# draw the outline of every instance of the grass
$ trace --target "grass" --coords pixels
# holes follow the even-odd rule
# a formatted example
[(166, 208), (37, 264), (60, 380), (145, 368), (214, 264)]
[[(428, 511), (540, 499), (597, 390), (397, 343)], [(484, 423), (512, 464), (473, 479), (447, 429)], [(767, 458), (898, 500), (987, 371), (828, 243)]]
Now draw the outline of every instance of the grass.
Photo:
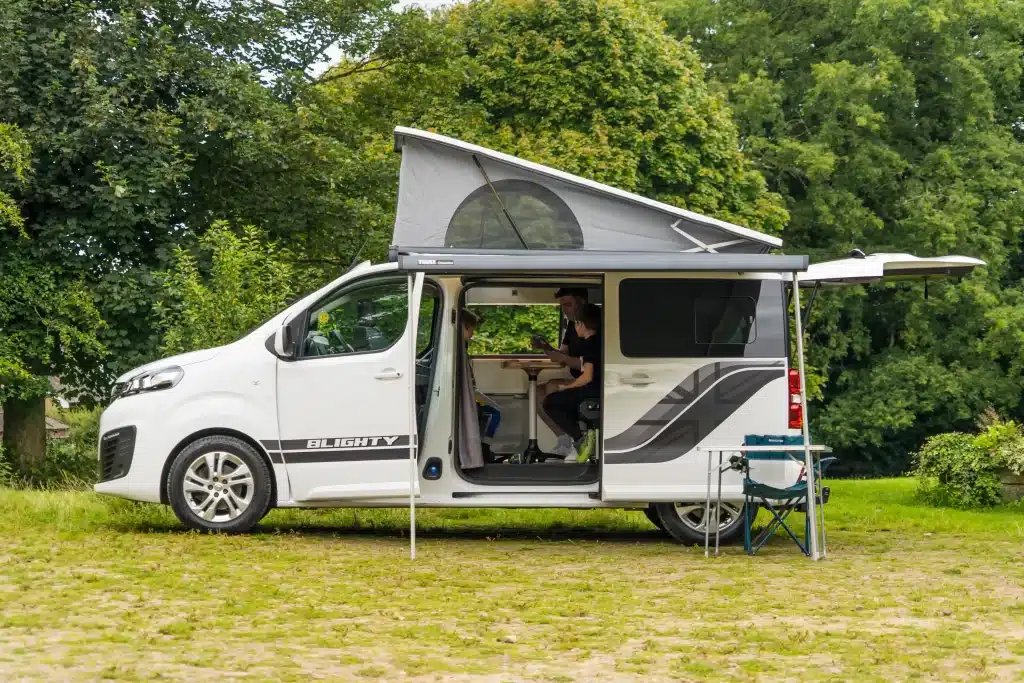
[(4, 680), (120, 680), (176, 679), (458, 681), (799, 681), (1024, 680), (1024, 507), (972, 512), (928, 508), (914, 502), (912, 480), (835, 481), (828, 516), (831, 556), (814, 564), (779, 540), (751, 559), (734, 547), (717, 559), (704, 559), (702, 549), (667, 543), (638, 512), (419, 510), (418, 560), (408, 561), (407, 513), (400, 511), (274, 511), (257, 534), (230, 537), (185, 533), (167, 508), (106, 499), (88, 493), (0, 491), (0, 677)]

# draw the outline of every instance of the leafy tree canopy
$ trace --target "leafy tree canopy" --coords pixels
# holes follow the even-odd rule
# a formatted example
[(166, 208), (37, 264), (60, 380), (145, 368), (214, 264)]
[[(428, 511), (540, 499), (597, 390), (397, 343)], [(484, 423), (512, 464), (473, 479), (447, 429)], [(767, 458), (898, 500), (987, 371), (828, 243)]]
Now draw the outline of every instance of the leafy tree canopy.
[(849, 290), (820, 297), (812, 321), (811, 362), (825, 373), (824, 404), (812, 413), (818, 437), (842, 448), (843, 462), (863, 471), (895, 471), (906, 466), (906, 454), (937, 430), (967, 427), (989, 405), (1011, 415), (1021, 413), (1020, 313), (1021, 231), (1024, 226), (1024, 41), (1024, 8), (1019, 1), (888, 0), (869, 2), (751, 0), (661, 0), (658, 4), (675, 35), (691, 42), (729, 97), (745, 151), (768, 181), (769, 189), (782, 195), (792, 218), (784, 234), (788, 250), (809, 253), (816, 259), (842, 257), (850, 250), (911, 252), (920, 255), (959, 253), (984, 258), (990, 265), (959, 286), (931, 282), (927, 299), (920, 284)]
[[(358, 211), (346, 210), (353, 201), (343, 181), (350, 157), (336, 141), (311, 134), (300, 104), (316, 64), (332, 45), (354, 55), (374, 51), (397, 60), (408, 23), (383, 0), (124, 0), (114, 1), (10, 0), (0, 10), (0, 120), (19, 125), (33, 152), (27, 174), (0, 182), (0, 189), (22, 208), (25, 258), (51, 269), (57, 278), (84, 281), (108, 324), (99, 334), (111, 351), (107, 364), (83, 367), (85, 383), (101, 387), (109, 376), (151, 358), (159, 344), (150, 310), (158, 289), (150, 273), (166, 266), (174, 249), (187, 235), (204, 231), (215, 219), (266, 226), (300, 246), (348, 230)], [(4, 262), (10, 250), (0, 249), (0, 267), (12, 271), (16, 264)]]
[(766, 191), (764, 180), (741, 153), (736, 129), (723, 97), (708, 88), (694, 50), (665, 34), (660, 20), (641, 6), (622, 0), (570, 0), (565, 2), (492, 0), (455, 7), (433, 15), (424, 32), (426, 48), (419, 59), (406, 61), (384, 71), (323, 86), (315, 103), (327, 134), (361, 147), (360, 166), (375, 185), (386, 189), (387, 203), (382, 205), (381, 229), (390, 234), (397, 161), (391, 150), (391, 132), (396, 124), (411, 125), (450, 135), (770, 233), (779, 234), (788, 217), (778, 197)]

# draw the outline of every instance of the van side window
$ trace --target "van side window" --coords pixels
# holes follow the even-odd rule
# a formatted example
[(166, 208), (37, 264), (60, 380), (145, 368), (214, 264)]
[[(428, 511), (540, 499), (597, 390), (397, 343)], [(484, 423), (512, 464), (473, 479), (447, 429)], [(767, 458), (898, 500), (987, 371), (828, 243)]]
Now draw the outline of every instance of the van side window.
[(311, 311), (303, 344), (303, 357), (338, 355), (386, 350), (401, 338), (406, 328), (408, 317), (408, 284), (406, 278), (360, 284), (344, 289)]
[(756, 304), (754, 299), (749, 297), (702, 297), (694, 301), (694, 333), (696, 344), (751, 344), (756, 338), (755, 316)]
[(625, 357), (640, 358), (732, 357), (765, 358), (785, 358), (786, 333), (782, 285), (780, 281), (758, 280), (650, 279), (623, 279), (619, 291), (619, 318), (620, 350)]

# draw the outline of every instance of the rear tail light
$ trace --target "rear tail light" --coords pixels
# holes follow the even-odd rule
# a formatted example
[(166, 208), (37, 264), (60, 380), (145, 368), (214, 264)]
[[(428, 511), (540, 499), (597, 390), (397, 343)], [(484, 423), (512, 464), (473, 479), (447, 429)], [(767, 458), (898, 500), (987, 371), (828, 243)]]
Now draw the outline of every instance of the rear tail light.
[(793, 369), (788, 370), (789, 394), (788, 427), (791, 429), (803, 429), (803, 412), (799, 370)]
[(789, 393), (792, 394), (799, 395), (801, 391), (799, 372), (795, 369), (791, 369), (788, 371), (789, 389)]
[(803, 416), (802, 405), (799, 403), (791, 403), (789, 406), (789, 410), (788, 425), (790, 429), (802, 429), (803, 425)]

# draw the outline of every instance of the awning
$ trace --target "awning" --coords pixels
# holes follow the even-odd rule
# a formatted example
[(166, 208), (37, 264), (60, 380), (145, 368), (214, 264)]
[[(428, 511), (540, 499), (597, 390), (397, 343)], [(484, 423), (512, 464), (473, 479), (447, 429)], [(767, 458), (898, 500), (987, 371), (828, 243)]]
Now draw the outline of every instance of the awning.
[(491, 250), (415, 248), (393, 247), (390, 260), (398, 263), (399, 270), (406, 272), (503, 275), (508, 274), (548, 274), (626, 272), (703, 272), (730, 273), (734, 272), (787, 273), (805, 271), (808, 267), (808, 257), (804, 255), (775, 255), (771, 254), (648, 252), (573, 250)]

